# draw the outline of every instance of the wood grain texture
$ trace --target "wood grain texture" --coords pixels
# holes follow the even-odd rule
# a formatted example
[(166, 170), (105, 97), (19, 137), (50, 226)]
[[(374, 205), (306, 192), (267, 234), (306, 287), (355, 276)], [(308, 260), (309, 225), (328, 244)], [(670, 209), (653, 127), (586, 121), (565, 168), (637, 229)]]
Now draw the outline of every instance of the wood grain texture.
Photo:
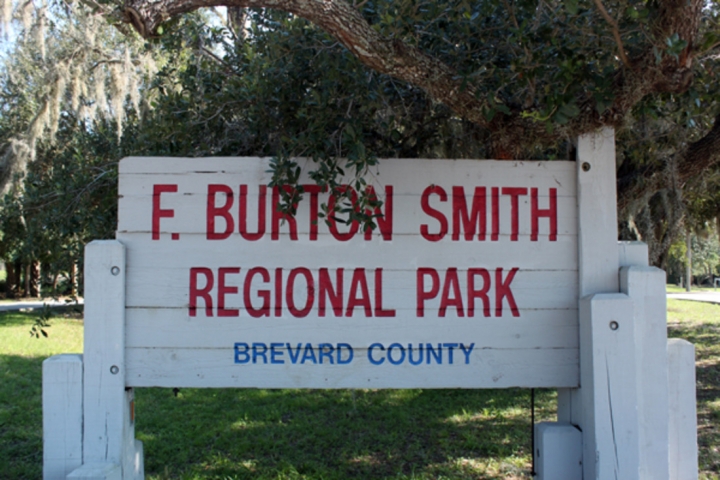
[(43, 480), (63, 479), (74, 470), (82, 465), (83, 411), (83, 365), (82, 355), (74, 354), (54, 355), (43, 361), (42, 367), (43, 449)]
[[(270, 181), (268, 158), (132, 158), (121, 160), (118, 239), (127, 247), (127, 383), (131, 386), (282, 387), (339, 388), (462, 387), (466, 388), (524, 386), (543, 387), (579, 385), (577, 302), (578, 297), (576, 175), (574, 162), (509, 162), (449, 160), (382, 160), (371, 182), (388, 209), (385, 186), (392, 186), (392, 239), (376, 231), (368, 241), (361, 232), (344, 242), (322, 221), (312, 225), (310, 196), (306, 193), (293, 222), (280, 223), (276, 239), (270, 238), (273, 206), (270, 189), (265, 198), (265, 235), (257, 240), (244, 239), (239, 232), (239, 185), (247, 185), (247, 231), (257, 232), (259, 190)], [(234, 364), (234, 343), (330, 344), (351, 344), (355, 356), (351, 364)], [(368, 349), (373, 345), (457, 343), (475, 344), (471, 364), (373, 365), (368, 358)], [(471, 213), (476, 187), (484, 188), (485, 238), (480, 240), (480, 228), (466, 240), (466, 225), (452, 210), (463, 203)], [(320, 312), (319, 270), (326, 268), (336, 288), (339, 268), (343, 283), (340, 314), (329, 307)], [(537, 189), (536, 209), (551, 209), (550, 191), (556, 199), (557, 239), (550, 240), (551, 223), (547, 215), (537, 218), (537, 239), (531, 238), (533, 209), (532, 189)], [(218, 194), (208, 210), (208, 184), (228, 185), (233, 195)], [(262, 307), (265, 295), (273, 300), (269, 315), (253, 319), (247, 309)], [(212, 232), (225, 232), (229, 218), (233, 228), (219, 240), (208, 239), (208, 212), (215, 221)], [(352, 286), (355, 269), (362, 269), (368, 297)], [(441, 224), (438, 215), (445, 218), (448, 233), (438, 241), (430, 241), (421, 232), (440, 233)], [(487, 299), (472, 296), (468, 269), (474, 269), (475, 292), (485, 284)], [(303, 275), (295, 276), (292, 295), (288, 295), (290, 271), (304, 267), (313, 284)], [(423, 207), (423, 191), (440, 186), (448, 196), (429, 194)], [(258, 275), (246, 282), (249, 269), (263, 267), (269, 276)], [(311, 307), (303, 316), (291, 313), (290, 304)], [(350, 307), (350, 299), (372, 303), (370, 314), (361, 306)], [(378, 290), (382, 297), (382, 308), (393, 315), (377, 316)], [(238, 314), (231, 318), (218, 316), (221, 297), (224, 309)], [(417, 273), (421, 267), (435, 270), (438, 280)], [(158, 196), (155, 185), (174, 185)], [(277, 269), (282, 269), (280, 295), (275, 278)], [(228, 205), (226, 216), (213, 210)], [(328, 195), (319, 193), (318, 202), (328, 202)], [(337, 225), (340, 235), (352, 227)], [(197, 294), (208, 285), (207, 298)], [(462, 189), (465, 198), (452, 197)], [(192, 317), (188, 306), (198, 305)]]
[(125, 404), (125, 359), (125, 248), (119, 241), (93, 241), (86, 247), (85, 258), (84, 355), (83, 404), (84, 413), (83, 424), (83, 464), (107, 462), (120, 465), (125, 451), (123, 441), (127, 426), (124, 418)]
[[(640, 266), (621, 267), (620, 274), (621, 291), (633, 299), (634, 307), (634, 319), (633, 323), (635, 338), (633, 351), (636, 361), (637, 406), (639, 427), (640, 461), (640, 478), (651, 478), (655, 480), (666, 480), (683, 477), (670, 477), (668, 462), (663, 460), (668, 458), (669, 433), (668, 380), (666, 276), (665, 272), (655, 267)], [(641, 251), (647, 249), (637, 248)]]
[(352, 369), (344, 365), (318, 365), (266, 364), (234, 365), (232, 349), (196, 349), (131, 348), (127, 350), (128, 360), (127, 384), (134, 387), (245, 388), (486, 388), (578, 386), (577, 353), (576, 349), (487, 349), (473, 352), (474, 358), (469, 366), (457, 361), (453, 365), (439, 364), (413, 366), (406, 362), (400, 365), (393, 365), (386, 361), (380, 366), (368, 363), (365, 351), (356, 351)]

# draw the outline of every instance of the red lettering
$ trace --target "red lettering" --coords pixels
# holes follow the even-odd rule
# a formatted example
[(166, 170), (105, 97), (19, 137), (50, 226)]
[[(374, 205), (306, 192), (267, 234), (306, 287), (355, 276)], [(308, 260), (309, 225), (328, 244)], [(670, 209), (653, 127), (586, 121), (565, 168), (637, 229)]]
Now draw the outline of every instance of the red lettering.
[[(363, 306), (365, 317), (372, 317), (372, 311), (370, 301), (370, 297), (364, 268), (356, 268), (353, 273), (350, 288), (348, 302), (345, 315), (347, 317), (352, 317), (354, 308), (357, 306)], [(361, 295), (358, 297), (358, 290)]]
[(548, 218), (550, 226), (549, 231), (549, 241), (557, 241), (557, 188), (549, 188), (549, 209), (540, 209), (538, 205), (538, 188), (531, 188), (531, 241), (538, 241), (539, 219), (541, 217)]
[(309, 240), (313, 241), (317, 240), (318, 234), (318, 216), (319, 204), (318, 197), (320, 192), (326, 189), (316, 185), (309, 184), (302, 186), (304, 192), (310, 194), (310, 211)]
[(519, 195), (527, 195), (527, 188), (515, 187), (502, 187), (502, 195), (509, 195), (511, 198), (511, 232), (510, 241), (518, 241), (519, 225)]
[[(455, 306), (458, 317), (464, 317), (464, 310), (458, 277), (457, 274), (457, 268), (449, 268), (446, 272), (440, 304), (439, 315), (441, 317), (445, 317), (448, 306)], [(449, 295), (452, 289), (452, 297)]]
[(431, 185), (424, 190), (421, 197), (421, 206), (424, 213), (437, 220), (440, 224), (439, 232), (434, 234), (429, 233), (429, 228), (427, 224), (422, 224), (420, 230), (421, 234), (426, 240), (435, 242), (441, 240), (447, 234), (448, 228), (448, 222), (446, 217), (439, 211), (431, 207), (429, 203), (429, 197), (432, 193), (438, 195), (441, 202), (447, 201), (447, 195), (445, 191), (442, 187)]
[[(334, 213), (337, 200), (335, 192), (333, 192), (330, 197), (328, 203), (329, 216), (328, 219), (330, 232), (334, 238), (340, 241), (347, 241), (354, 237), (359, 229), (359, 224), (356, 219), (351, 222), (349, 231), (345, 233), (340, 233), (337, 228), (337, 221)], [(350, 186), (345, 185), (339, 187), (336, 189), (338, 194), (342, 194), (349, 190), (351, 199), (352, 206), (349, 208), (355, 208), (357, 201), (357, 192)]]
[[(436, 297), (440, 288), (440, 281), (439, 276), (436, 270), (431, 268), (419, 268), (416, 273), (416, 315), (419, 317), (424, 317), (424, 303), (425, 301)], [(429, 276), (432, 283), (429, 291), (425, 289), (425, 276)]]
[(492, 217), (492, 222), (491, 241), (499, 241), (499, 187), (492, 187), (491, 191)]
[(239, 228), (239, 232), (243, 239), (250, 241), (255, 241), (259, 239), (264, 235), (266, 226), (266, 192), (267, 188), (264, 184), (259, 186), (258, 205), (258, 210), (257, 233), (251, 233), (247, 231), (247, 185), (240, 185), (239, 212), (238, 224)]
[[(271, 240), (278, 240), (281, 221), (286, 221), (289, 228), (290, 240), (298, 240), (296, 220), (291, 214), (281, 212), (280, 199), (280, 192), (278, 187), (273, 187), (272, 196), (272, 204), (273, 208), (271, 218)], [(285, 185), (283, 188), (285, 192), (292, 193), (292, 187)]]
[(395, 317), (397, 312), (393, 309), (388, 310), (384, 310), (382, 306), (383, 299), (382, 298), (382, 268), (376, 268), (375, 271), (374, 285), (375, 291), (375, 306), (374, 315), (377, 317)]
[(239, 309), (225, 309), (225, 294), (234, 294), (238, 293), (238, 286), (227, 286), (225, 283), (226, 275), (231, 274), (239, 274), (241, 269), (238, 267), (227, 267), (218, 269), (218, 307), (217, 312), (219, 317), (235, 317), (239, 316)]
[(152, 240), (160, 240), (160, 218), (174, 218), (174, 210), (170, 209), (160, 209), (160, 198), (162, 193), (174, 193), (178, 191), (178, 186), (174, 184), (159, 184), (153, 186), (152, 215)]
[[(490, 301), (487, 294), (491, 285), (490, 275), (487, 269), (481, 268), (469, 268), (467, 274), (468, 304), (468, 317), (474, 317), (475, 309), (475, 299), (481, 299), (483, 303), (483, 314), (486, 318), (491, 316), (490, 309)], [(482, 277), (483, 282), (481, 290), (476, 290), (475, 277), (479, 275)]]
[(342, 317), (343, 309), (343, 275), (344, 269), (340, 268), (336, 270), (336, 278), (335, 287), (333, 287), (327, 267), (319, 269), (319, 277), (318, 281), (319, 285), (318, 302), (319, 316), (323, 318), (326, 314), (326, 297), (330, 302), (335, 317)]
[[(286, 301), (289, 311), (293, 316), (302, 318), (308, 315), (313, 306), (315, 294), (314, 280), (309, 269), (302, 267), (291, 269), (287, 280), (286, 297)], [(296, 307), (294, 298), (295, 288), (295, 278), (299, 275), (305, 276), (306, 288), (306, 301), (304, 306), (300, 310)]]
[(276, 268), (275, 271), (275, 312), (274, 314), (276, 318), (282, 316), (282, 268)]
[[(234, 222), (230, 213), (230, 209), (233, 203), (233, 193), (231, 188), (227, 185), (215, 184), (208, 184), (207, 207), (207, 219), (206, 236), (208, 240), (220, 240), (228, 238), (231, 234), (234, 228)], [(216, 232), (215, 227), (215, 223), (216, 217), (222, 217), (225, 222), (225, 231), (221, 233)], [(217, 193), (223, 193), (226, 197), (225, 204), (220, 207), (216, 207), (216, 197)]]
[(498, 317), (502, 316), (502, 302), (504, 298), (507, 298), (508, 304), (514, 317), (518, 317), (520, 316), (510, 285), (513, 280), (515, 275), (519, 269), (517, 267), (513, 267), (503, 281), (502, 276), (503, 268), (497, 268), (495, 272), (495, 316)]
[(258, 290), (257, 294), (262, 301), (262, 307), (256, 309), (252, 304), (251, 297), (252, 285), (252, 281), (255, 275), (259, 274), (261, 276), (264, 283), (270, 283), (270, 275), (267, 269), (260, 267), (254, 267), (249, 270), (245, 278), (243, 292), (245, 308), (250, 316), (255, 318), (262, 317), (270, 317), (270, 311), (271, 295), (270, 290)]
[[(373, 214), (383, 240), (388, 241), (392, 240), (393, 218), (393, 187), (390, 185), (385, 185), (385, 199), (383, 203), (384, 208), (384, 212), (381, 211), (380, 207), (375, 207)], [(372, 186), (368, 186), (367, 191), (368, 196), (373, 200), (377, 199), (375, 190)], [(365, 240), (370, 240), (372, 237), (372, 229), (366, 228), (364, 235)], [(371, 215), (370, 210), (367, 210), (366, 214)]]
[[(198, 299), (201, 298), (205, 303), (205, 313), (207, 317), (212, 317), (213, 302), (210, 293), (214, 284), (214, 279), (212, 270), (204, 267), (194, 267), (190, 269), (189, 296), (189, 316), (193, 317), (196, 316)], [(205, 286), (201, 288), (198, 288), (198, 279), (199, 275), (203, 275), (205, 278)]]
[(458, 241), (460, 237), (460, 231), (464, 229), (464, 239), (468, 241), (472, 240), (477, 226), (478, 234), (478, 240), (484, 241), (486, 234), (486, 187), (475, 187), (473, 197), (471, 211), (470, 215), (468, 212), (464, 189), (462, 186), (453, 186), (453, 227), (452, 240)]

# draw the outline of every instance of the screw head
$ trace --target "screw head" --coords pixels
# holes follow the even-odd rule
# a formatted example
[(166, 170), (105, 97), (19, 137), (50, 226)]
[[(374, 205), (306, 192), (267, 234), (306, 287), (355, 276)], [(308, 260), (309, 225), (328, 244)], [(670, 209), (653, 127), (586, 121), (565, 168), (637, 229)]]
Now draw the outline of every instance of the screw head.
[(112, 275), (116, 276), (119, 275), (120, 271), (120, 268), (116, 266), (113, 266), (111, 269), (111, 271)]
[(583, 162), (582, 165), (582, 169), (584, 172), (588, 172), (591, 168), (591, 167), (590, 163), (587, 162)]
[(115, 374), (119, 373), (119, 367), (115, 365), (114, 365), (110, 367), (110, 370), (111, 374), (115, 375)]
[(611, 321), (609, 325), (610, 329), (614, 331), (617, 330), (618, 330), (619, 326), (618, 322), (613, 320), (614, 321)]

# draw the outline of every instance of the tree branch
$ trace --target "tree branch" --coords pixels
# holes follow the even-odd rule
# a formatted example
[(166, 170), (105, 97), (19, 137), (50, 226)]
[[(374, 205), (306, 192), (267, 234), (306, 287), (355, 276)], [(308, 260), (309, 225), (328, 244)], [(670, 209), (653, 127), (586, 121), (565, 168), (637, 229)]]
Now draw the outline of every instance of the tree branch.
[(498, 112), (488, 121), (485, 113), (496, 109), (479, 94), (476, 86), (463, 80), (450, 66), (401, 40), (385, 37), (369, 25), (360, 12), (346, 0), (155, 0), (125, 0), (124, 21), (131, 24), (144, 37), (154, 37), (159, 25), (170, 18), (205, 7), (217, 6), (267, 8), (291, 13), (312, 22), (337, 40), (365, 65), (375, 71), (409, 83), (425, 91), (431, 99), (447, 106), (458, 116), (491, 132), (492, 155), (498, 158), (519, 158), (525, 149), (537, 144), (549, 145), (605, 126), (621, 126), (627, 113), (646, 95), (656, 92), (681, 92), (687, 89), (692, 79), (690, 46), (696, 36), (703, 0), (664, 0), (660, 0), (660, 14), (653, 24), (653, 43), (663, 46), (668, 32), (677, 32), (688, 41), (688, 48), (679, 61), (667, 54), (658, 65), (652, 46), (648, 45), (643, 54), (630, 60), (624, 50), (616, 21), (610, 16), (600, 0), (595, 0), (602, 15), (611, 25), (624, 67), (614, 74), (613, 103), (605, 112), (597, 112), (592, 92), (586, 92), (578, 101), (581, 113), (564, 126), (556, 125), (554, 131), (548, 131), (544, 123), (532, 119), (527, 113), (516, 108), (509, 115)]
[(270, 8), (298, 15), (317, 25), (341, 43), (365, 65), (376, 71), (407, 82), (424, 90), (433, 100), (445, 104), (462, 117), (476, 124), (487, 127), (488, 123), (483, 115), (485, 102), (477, 98), (475, 88), (462, 80), (452, 68), (440, 61), (425, 54), (415, 47), (401, 41), (390, 39), (381, 35), (367, 23), (358, 10), (344, 0), (177, 0), (150, 2), (143, 0), (128, 0), (125, 5), (126, 21), (132, 24), (141, 35), (148, 37), (154, 36), (158, 26), (169, 18), (204, 7), (226, 6), (241, 7)]
[[(704, 137), (688, 145), (682, 152), (677, 155), (677, 165), (675, 173), (675, 177), (678, 187), (683, 187), (692, 179), (713, 166), (720, 164), (720, 113), (715, 119), (713, 127)], [(620, 176), (617, 183), (618, 193), (618, 210), (623, 211), (635, 200), (643, 201), (666, 186), (667, 180), (665, 174), (667, 166), (663, 163), (653, 163), (641, 169), (637, 169), (626, 175)]]
[(618, 25), (614, 18), (611, 17), (607, 11), (601, 0), (594, 0), (595, 3), (604, 19), (611, 26), (612, 30), (613, 36), (617, 45), (620, 57), (624, 65), (628, 68), (633, 68), (625, 52), (623, 44), (620, 36), (619, 29)]

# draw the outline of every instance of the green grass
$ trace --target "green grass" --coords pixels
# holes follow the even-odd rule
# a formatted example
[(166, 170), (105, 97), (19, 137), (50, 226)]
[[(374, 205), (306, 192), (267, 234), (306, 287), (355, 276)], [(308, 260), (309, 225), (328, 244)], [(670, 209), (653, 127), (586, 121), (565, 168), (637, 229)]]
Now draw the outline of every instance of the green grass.
[[(667, 284), (666, 289), (667, 293), (687, 293), (685, 287), (681, 287), (677, 285), (671, 284)], [(691, 289), (691, 293), (694, 292), (716, 292), (720, 291), (710, 286), (704, 286), (700, 287), (700, 286), (693, 285)]]
[(0, 478), (15, 479), (32, 479), (41, 478), (42, 460), (42, 419), (41, 396), (41, 371), (43, 358), (60, 353), (82, 352), (82, 321), (74, 314), (54, 319), (50, 332), (50, 337), (37, 339), (30, 336), (29, 332), (36, 314), (24, 313), (5, 313), (0, 316)]
[(698, 428), (698, 440), (700, 451), (700, 463), (701, 479), (720, 479), (720, 305), (668, 299), (668, 336), (686, 339), (695, 345), (696, 354)]
[[(147, 479), (337, 479), (355, 478), (430, 479), (487, 479), (530, 478), (530, 403), (528, 390), (323, 390), (181, 389), (176, 396), (171, 389), (137, 389), (136, 394), (136, 436), (144, 442)], [(0, 478), (40, 478), (42, 460), (41, 361), (51, 354), (81, 351), (82, 322), (72, 318), (54, 319), (49, 339), (31, 339), (28, 333), (34, 320), (31, 314), (0, 314), (0, 464)], [(720, 478), (720, 306), (669, 299), (669, 335), (685, 338), (696, 344), (698, 363), (698, 406), (701, 479)], [(543, 389), (537, 393), (537, 421), (554, 419), (555, 392)]]

